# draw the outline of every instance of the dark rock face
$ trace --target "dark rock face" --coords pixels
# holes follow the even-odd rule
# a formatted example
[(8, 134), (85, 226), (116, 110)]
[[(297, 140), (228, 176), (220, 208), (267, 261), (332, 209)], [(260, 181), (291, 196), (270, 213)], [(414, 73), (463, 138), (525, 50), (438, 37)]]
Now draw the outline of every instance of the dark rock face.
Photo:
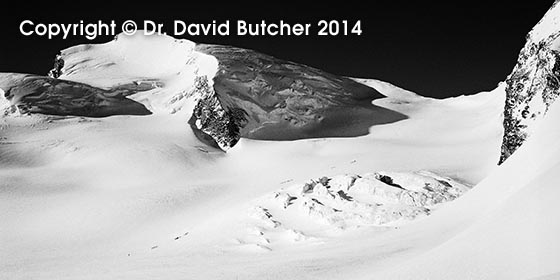
[[(387, 109), (372, 105), (371, 100), (385, 97), (375, 90), (352, 80), (327, 73), (314, 68), (278, 59), (249, 50), (226, 46), (208, 45), (198, 45), (197, 51), (212, 55), (219, 60), (219, 69), (213, 81), (213, 90), (216, 96), (204, 102), (208, 104), (200, 107), (215, 106), (218, 102), (226, 112), (224, 116), (216, 117), (222, 121), (233, 120), (230, 129), (222, 130), (232, 135), (261, 140), (290, 140), (321, 137), (348, 137), (366, 135), (372, 125), (389, 123), (404, 119), (404, 115)], [(214, 133), (214, 139), (221, 138), (218, 133)], [(237, 142), (227, 140), (231, 143)]]
[(195, 84), (194, 95), (199, 98), (189, 122), (196, 136), (204, 142), (225, 151), (235, 145), (241, 137), (240, 130), (246, 123), (245, 112), (237, 107), (224, 108), (214, 91), (209, 84), (206, 76), (200, 76), (195, 78)]
[(52, 115), (63, 115), (94, 117), (104, 117), (114, 115), (148, 115), (152, 113), (141, 104), (125, 97), (130, 91), (126, 89), (105, 90), (80, 83), (62, 80), (41, 76), (18, 74), (2, 74), (0, 77), (0, 85), (4, 92), (5, 98), (22, 113), (38, 113)]
[(62, 58), (61, 54), (57, 54), (54, 60), (54, 64), (53, 69), (52, 69), (48, 72), (48, 76), (55, 79), (61, 76), (62, 74), (62, 70), (64, 66), (65, 63), (63, 59)]
[(535, 123), (544, 117), (550, 106), (560, 95), (560, 53), (557, 46), (559, 42), (560, 29), (543, 40), (534, 42), (529, 35), (525, 46), (521, 51), (516, 65), (506, 81), (507, 85), (506, 92), (506, 102), (504, 112), (504, 133), (499, 164), (503, 163), (509, 156), (519, 148), (530, 135)]

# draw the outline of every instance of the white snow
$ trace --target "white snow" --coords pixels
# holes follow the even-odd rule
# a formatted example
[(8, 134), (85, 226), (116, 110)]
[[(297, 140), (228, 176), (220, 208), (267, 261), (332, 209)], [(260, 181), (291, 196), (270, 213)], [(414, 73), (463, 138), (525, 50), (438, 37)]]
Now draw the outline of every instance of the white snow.
[[(457, 197), (449, 197), (453, 190), (461, 190), (466, 187), (449, 179), (448, 191), (436, 191), (437, 188), (414, 191), (406, 190), (399, 186), (386, 184), (375, 174), (365, 174), (361, 175), (340, 175), (332, 178), (324, 177), (284, 188), (253, 200), (246, 218), (240, 217), (230, 231), (240, 226), (247, 230), (236, 229), (241, 234), (235, 238), (240, 241), (232, 246), (233, 251), (238, 246), (244, 248), (248, 245), (257, 246), (265, 246), (270, 250), (282, 250), (287, 240), (305, 243), (327, 242), (348, 232), (365, 227), (384, 227), (402, 225), (419, 217), (428, 216), (436, 204), (445, 203)], [(421, 175), (414, 173), (391, 173), (400, 183), (409, 182), (423, 182), (423, 186), (431, 185), (435, 186), (434, 181), (437, 176)], [(448, 200), (443, 199), (443, 195), (448, 195)]]
[(443, 279), (452, 277), (454, 279), (530, 279), (558, 273), (560, 269), (560, 243), (556, 240), (560, 230), (560, 221), (556, 215), (559, 211), (557, 199), (560, 195), (558, 184), (560, 180), (560, 131), (558, 123), (560, 119), (560, 103), (555, 103), (546, 117), (529, 140), (499, 168), (456, 203), (431, 217), (429, 224), (419, 224), (408, 231), (425, 230), (434, 231), (438, 228), (456, 226), (460, 232), (428, 252), (372, 277), (382, 279)]
[(9, 100), (6, 99), (4, 95), (6, 95), (5, 94), (4, 90), (0, 89), (0, 112), (4, 112), (11, 104), (10, 104)]
[[(560, 229), (557, 214), (559, 151), (559, 103), (551, 109), (542, 127), (504, 166), (497, 168), (502, 134), (502, 113), (505, 94), (503, 84), (491, 92), (443, 100), (428, 99), (393, 88), (382, 82), (367, 83), (390, 97), (376, 100), (374, 104), (404, 113), (409, 119), (390, 124), (371, 127), (370, 134), (362, 137), (311, 139), (295, 141), (257, 141), (244, 139), (226, 154), (207, 147), (198, 141), (186, 123), (185, 115), (168, 114), (193, 102), (189, 101), (178, 107), (169, 106), (171, 100), (183, 91), (188, 92), (195, 75), (215, 75), (216, 59), (193, 51), (192, 43), (165, 37), (155, 39), (119, 37), (117, 41), (98, 46), (79, 46), (62, 52), (66, 62), (63, 78), (106, 88), (133, 82), (162, 82), (161, 86), (130, 97), (155, 109), (156, 114), (148, 116), (116, 116), (98, 119), (80, 118), (46, 118), (3, 116), (4, 129), (0, 131), (0, 278), (15, 279), (41, 278), (46, 279), (349, 279), (369, 278), (384, 279), (530, 278), (558, 273), (559, 247), (555, 241)], [(428, 218), (416, 208), (366, 200), (372, 182), (364, 182), (364, 192), (351, 193), (358, 175), (372, 172), (394, 176), (415, 191), (422, 191), (422, 178), (465, 183), (460, 186), (479, 184), (460, 198), (437, 207)], [(324, 176), (332, 177), (331, 190), (320, 187), (308, 194), (301, 194), (299, 183)], [(396, 220), (400, 210), (404, 215), (424, 217), (407, 223), (384, 223)], [(357, 197), (354, 204), (343, 200), (337, 189)]]
[(406, 101), (417, 101), (425, 97), (420, 96), (415, 93), (398, 87), (387, 82), (382, 81), (373, 79), (355, 78), (351, 78), (355, 81), (363, 84), (373, 88), (377, 90), (384, 95), (391, 98)]
[(135, 35), (129, 36), (121, 34), (114, 40), (104, 44), (96, 45), (81, 45), (69, 48), (61, 52), (61, 57), (65, 62), (60, 79), (82, 82), (101, 88), (109, 88), (120, 85), (133, 84), (142, 84), (155, 85), (155, 89), (136, 94), (130, 98), (143, 104), (153, 112), (174, 113), (184, 108), (183, 112), (191, 113), (194, 102), (189, 101), (189, 93), (192, 89), (196, 76), (207, 76), (210, 84), (218, 68), (218, 61), (213, 57), (194, 50), (195, 43), (184, 39), (179, 40), (166, 35), (150, 36), (144, 36), (140, 32)]
[(530, 38), (535, 42), (541, 41), (547, 38), (554, 33), (558, 32), (560, 29), (560, 17), (559, 19), (560, 11), (560, 7), (556, 1), (551, 9), (550, 8), (544, 16), (531, 31), (529, 34)]

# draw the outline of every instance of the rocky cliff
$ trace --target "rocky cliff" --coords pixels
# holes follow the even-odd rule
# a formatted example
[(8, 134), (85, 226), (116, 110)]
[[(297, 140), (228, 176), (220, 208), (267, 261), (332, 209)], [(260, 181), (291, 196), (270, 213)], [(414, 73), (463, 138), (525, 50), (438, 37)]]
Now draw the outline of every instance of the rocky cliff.
[(208, 144), (212, 146), (218, 147), (224, 151), (234, 146), (240, 140), (240, 131), (245, 125), (246, 121), (245, 117), (246, 113), (241, 109), (237, 107), (224, 108), (221, 102), (218, 98), (213, 88), (209, 85), (207, 76), (200, 76), (195, 78), (195, 86), (194, 93), (197, 97), (198, 101), (195, 106), (189, 122), (196, 136)]
[(552, 103), (560, 96), (560, 25), (557, 21), (560, 17), (560, 11), (557, 0), (547, 13), (528, 35), (526, 44), (521, 51), (516, 65), (506, 81), (506, 102), (504, 112), (504, 132), (499, 163), (502, 163), (524, 143), (540, 120), (544, 117)]

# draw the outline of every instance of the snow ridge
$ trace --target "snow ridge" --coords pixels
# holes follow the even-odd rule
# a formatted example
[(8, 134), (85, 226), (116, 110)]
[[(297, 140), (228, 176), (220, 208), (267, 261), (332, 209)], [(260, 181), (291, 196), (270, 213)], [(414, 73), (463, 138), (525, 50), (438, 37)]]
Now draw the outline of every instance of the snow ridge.
[(187, 40), (177, 40), (167, 36), (129, 36), (119, 35), (111, 42), (101, 45), (85, 45), (73, 47), (65, 50), (55, 57), (53, 69), (48, 72), (50, 77), (76, 81), (84, 81), (100, 87), (115, 87), (115, 84), (127, 88), (143, 86), (148, 90), (134, 92), (129, 98), (142, 103), (153, 112), (162, 112), (174, 114), (185, 110), (184, 116), (199, 139), (225, 151), (233, 146), (239, 139), (239, 122), (234, 110), (226, 110), (213, 89), (213, 79), (216, 72), (218, 61), (212, 56), (195, 51), (195, 43)]

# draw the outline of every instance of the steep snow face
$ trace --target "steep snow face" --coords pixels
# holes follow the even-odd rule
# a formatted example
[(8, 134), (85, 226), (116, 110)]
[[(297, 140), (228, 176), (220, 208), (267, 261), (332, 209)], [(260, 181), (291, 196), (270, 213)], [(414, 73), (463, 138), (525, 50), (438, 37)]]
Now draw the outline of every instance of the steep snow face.
[(373, 88), (377, 90), (382, 94), (392, 99), (410, 102), (420, 101), (426, 98), (408, 90), (400, 88), (390, 83), (383, 81), (373, 79), (357, 78), (350, 78), (355, 81)]
[(345, 77), (337, 76), (315, 68), (280, 59), (250, 50), (228, 46), (210, 45), (197, 45), (196, 50), (216, 57), (219, 63), (219, 69), (214, 78), (213, 88), (219, 100), (234, 121), (230, 125), (239, 129), (240, 135), (245, 138), (261, 140), (290, 140), (327, 137), (351, 137), (367, 135), (371, 126), (391, 123), (406, 119), (405, 115), (389, 109), (374, 105), (371, 101), (385, 97), (372, 87), (367, 86)]
[(547, 112), (552, 103), (556, 100), (560, 93), (560, 7), (557, 0), (544, 17), (533, 29), (528, 35), (526, 44), (520, 53), (517, 64), (506, 81), (507, 85), (506, 91), (507, 95), (504, 113), (504, 127), (505, 131), (501, 151), (500, 164), (504, 162), (511, 154), (521, 146), (527, 137), (531, 135), (536, 122), (540, 121)]

